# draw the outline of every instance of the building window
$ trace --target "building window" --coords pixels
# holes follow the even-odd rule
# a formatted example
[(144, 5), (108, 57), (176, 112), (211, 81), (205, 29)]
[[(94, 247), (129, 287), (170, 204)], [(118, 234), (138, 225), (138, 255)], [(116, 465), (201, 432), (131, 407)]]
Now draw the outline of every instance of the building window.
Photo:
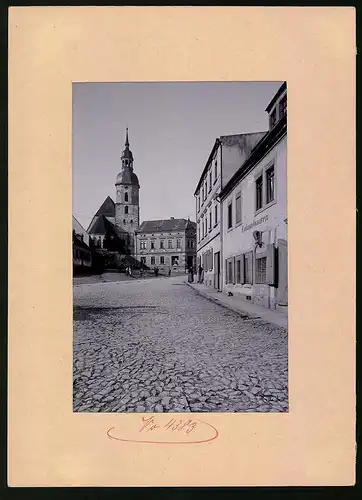
[(171, 256), (171, 265), (174, 266), (178, 266), (179, 263), (178, 256)]
[(126, 204), (125, 209), (125, 214), (128, 214), (128, 207)]
[(274, 166), (271, 167), (266, 170), (266, 203), (271, 203), (274, 199)]
[(214, 182), (216, 182), (217, 176), (218, 174), (217, 159), (215, 159), (214, 170)]
[(241, 260), (239, 259), (237, 260), (236, 261), (236, 283), (239, 284), (241, 283)]
[(212, 229), (212, 211), (210, 208), (209, 217), (209, 233)]
[(160, 263), (162, 266), (165, 262), (164, 261), (164, 256), (161, 256), (160, 259)]
[(235, 210), (236, 216), (236, 224), (240, 222), (241, 222), (241, 194), (239, 194), (236, 198)]
[(215, 225), (217, 225), (218, 221), (218, 207), (219, 206), (215, 205), (215, 214), (214, 218), (215, 222)]
[(123, 219), (123, 223), (125, 224), (126, 223), (126, 219)]
[(204, 220), (202, 220), (202, 237), (206, 236), (205, 235), (204, 230)]
[(210, 170), (209, 177), (209, 192), (211, 191), (212, 187), (212, 170)]
[(267, 259), (266, 257), (256, 258), (256, 274), (255, 279), (256, 277), (256, 283), (260, 284), (265, 283), (266, 283), (266, 269)]
[(247, 284), (252, 284), (252, 260), (253, 256), (252, 252), (249, 253), (244, 255), (244, 283)]
[(261, 175), (260, 177), (256, 179), (256, 210), (259, 210), (261, 207), (262, 209), (263, 201), (263, 176)]
[(154, 241), (151, 241), (151, 245), (150, 243), (151, 247), (151, 249), (155, 249), (155, 245)]
[(140, 260), (142, 265), (146, 265), (146, 257), (141, 257), (141, 259)]
[(229, 203), (228, 208), (228, 229), (232, 228), (232, 203), (233, 202)]
[(269, 119), (270, 129), (271, 129), (275, 126), (277, 119), (276, 113), (276, 109), (275, 107), (270, 115)]
[(171, 249), (172, 249), (172, 240), (168, 240), (168, 248)]
[(146, 248), (146, 241), (142, 240), (140, 243), (140, 248), (141, 250), (145, 250)]
[(125, 196), (125, 202), (128, 202), (128, 194), (126, 191)]
[(176, 244), (177, 249), (180, 249), (181, 247), (181, 240), (179, 239), (177, 239)]
[(201, 241), (201, 228), (199, 223), (198, 230), (198, 241)]
[(206, 236), (208, 229), (208, 222), (207, 215), (206, 213), (205, 220), (205, 236)]
[(205, 198), (206, 200), (208, 189), (207, 178), (205, 181)]
[(228, 259), (227, 272), (227, 279), (229, 284), (232, 284), (233, 282), (232, 264), (232, 259)]
[(202, 200), (203, 202), (205, 198), (204, 191), (204, 186), (202, 186)]
[(285, 94), (281, 99), (279, 103), (279, 119), (281, 119), (285, 114), (286, 116), (287, 108), (287, 95)]
[(160, 240), (160, 249), (164, 249), (164, 240)]
[(155, 265), (155, 257), (152, 256), (151, 259), (151, 265)]

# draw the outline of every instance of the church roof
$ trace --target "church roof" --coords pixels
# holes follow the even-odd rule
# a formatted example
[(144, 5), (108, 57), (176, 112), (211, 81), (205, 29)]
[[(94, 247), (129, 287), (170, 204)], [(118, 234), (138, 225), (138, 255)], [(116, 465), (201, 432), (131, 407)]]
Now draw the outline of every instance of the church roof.
[(147, 233), (162, 232), (179, 231), (183, 231), (192, 224), (196, 227), (196, 223), (183, 218), (178, 219), (172, 218), (171, 219), (159, 220), (155, 220), (143, 221), (139, 227), (136, 233), (143, 233), (141, 232)]
[(111, 217), (115, 217), (115, 204), (113, 200), (108, 196), (103, 203), (95, 215), (96, 216), (103, 215)]
[(109, 220), (109, 218), (104, 215), (99, 215), (101, 216), (98, 216), (92, 227), (92, 234), (94, 234), (105, 235), (106, 233), (115, 234), (115, 235), (120, 237), (128, 232), (126, 232), (126, 231), (121, 228), (118, 227)]

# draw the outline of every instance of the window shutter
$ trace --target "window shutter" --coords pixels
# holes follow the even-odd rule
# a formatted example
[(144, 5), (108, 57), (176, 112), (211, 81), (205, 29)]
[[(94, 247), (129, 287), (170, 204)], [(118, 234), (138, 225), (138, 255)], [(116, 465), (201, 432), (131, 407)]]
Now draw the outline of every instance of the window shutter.
[(244, 255), (241, 255), (240, 258), (240, 283), (243, 284), (245, 283), (244, 268), (245, 270), (244, 261)]
[(274, 286), (275, 284), (275, 249), (274, 244), (268, 244), (267, 247), (267, 257), (266, 278), (266, 283), (269, 285)]

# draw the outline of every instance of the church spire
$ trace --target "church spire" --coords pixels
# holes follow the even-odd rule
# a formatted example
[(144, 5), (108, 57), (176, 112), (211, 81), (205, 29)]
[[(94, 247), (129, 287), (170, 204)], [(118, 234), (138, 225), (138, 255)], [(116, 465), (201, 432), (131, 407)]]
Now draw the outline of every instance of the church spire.
[(129, 147), (129, 143), (128, 132), (128, 127), (126, 127), (126, 137), (125, 146), (128, 147)]

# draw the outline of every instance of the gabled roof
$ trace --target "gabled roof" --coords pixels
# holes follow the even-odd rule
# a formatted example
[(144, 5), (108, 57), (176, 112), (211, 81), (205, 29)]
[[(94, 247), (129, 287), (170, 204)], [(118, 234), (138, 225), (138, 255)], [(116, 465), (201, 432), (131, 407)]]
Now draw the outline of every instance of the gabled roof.
[(127, 232), (120, 228), (114, 225), (106, 216), (102, 215), (99, 215), (93, 225), (92, 230), (92, 234), (98, 234), (102, 235), (107, 233), (114, 234), (120, 237), (125, 234), (127, 234)]
[(183, 231), (191, 224), (197, 225), (196, 223), (183, 218), (178, 219), (153, 220), (143, 221), (137, 230), (137, 233), (143, 233), (141, 232), (147, 233), (164, 232), (179, 231)]
[(108, 216), (111, 217), (115, 217), (115, 204), (113, 200), (108, 196), (100, 207), (95, 215), (97, 216), (102, 215)]

